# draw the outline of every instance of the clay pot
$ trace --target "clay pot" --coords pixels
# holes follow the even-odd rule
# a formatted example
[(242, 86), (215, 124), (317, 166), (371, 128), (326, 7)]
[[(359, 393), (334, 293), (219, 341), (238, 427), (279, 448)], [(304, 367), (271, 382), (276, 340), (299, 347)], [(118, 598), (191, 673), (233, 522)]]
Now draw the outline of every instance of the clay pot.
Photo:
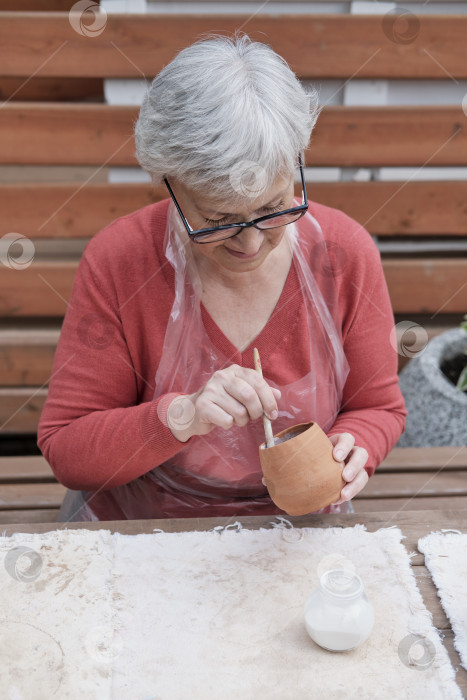
[(272, 500), (280, 508), (290, 515), (301, 515), (311, 513), (339, 500), (341, 491), (346, 482), (342, 479), (343, 462), (336, 461), (332, 455), (333, 444), (316, 422), (294, 425), (278, 433), (275, 437), (275, 445), (267, 449), (264, 442), (259, 448), (259, 455), (265, 483)]

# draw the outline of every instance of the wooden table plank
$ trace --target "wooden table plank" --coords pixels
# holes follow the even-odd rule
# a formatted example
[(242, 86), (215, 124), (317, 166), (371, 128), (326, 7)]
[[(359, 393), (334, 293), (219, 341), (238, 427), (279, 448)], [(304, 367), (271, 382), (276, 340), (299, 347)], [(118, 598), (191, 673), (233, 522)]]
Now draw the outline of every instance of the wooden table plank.
[[(428, 510), (417, 512), (409, 512), (385, 511), (362, 514), (313, 514), (301, 516), (286, 516), (294, 527), (352, 527), (358, 523), (364, 523), (370, 532), (383, 527), (397, 526), (402, 529), (407, 538), (404, 542), (414, 549), (419, 538), (431, 532), (433, 528), (456, 528), (467, 532), (467, 510), (446, 509), (435, 511)], [(98, 529), (103, 528), (124, 534), (150, 533), (155, 529), (161, 529), (167, 532), (206, 531), (218, 525), (226, 526), (237, 521), (244, 527), (251, 529), (258, 529), (262, 527), (271, 527), (271, 521), (277, 522), (274, 515), (264, 515), (260, 516), (239, 516), (199, 518), (159, 519), (142, 519), (138, 520), (58, 523), (59, 528), (83, 528)], [(17, 532), (46, 532), (52, 529), (57, 529), (57, 523), (41, 524), (18, 523), (7, 528), (6, 534)]]
[[(435, 530), (454, 527), (467, 533), (467, 510), (445, 510), (443, 511), (426, 511), (403, 513), (392, 512), (368, 513), (364, 516), (357, 514), (293, 516), (286, 518), (296, 527), (350, 527), (363, 521), (368, 531), (372, 532), (384, 527), (398, 526), (406, 537), (402, 541), (409, 553), (415, 550), (419, 538)], [(82, 523), (42, 523), (6, 524), (2, 528), (2, 534), (9, 535), (19, 532), (46, 532), (65, 528), (70, 529), (78, 529), (83, 528), (93, 530), (104, 529), (125, 534), (151, 533), (154, 529), (159, 528), (167, 532), (194, 531), (209, 530), (218, 525), (228, 525), (238, 520), (246, 528), (272, 527), (271, 521), (277, 522), (274, 516), (232, 516), (228, 518), (207, 518), (152, 520), (88, 522)], [(415, 575), (427, 607), (433, 615), (434, 622), (443, 631), (449, 656), (454, 667), (458, 669), (456, 680), (463, 693), (467, 693), (467, 672), (461, 668), (459, 656), (452, 644), (453, 635), (436, 594), (436, 590), (423, 563), (423, 557), (420, 553), (422, 561), (418, 564), (411, 560)]]
[(456, 677), (456, 681), (464, 695), (464, 699), (467, 697), (467, 672), (461, 664), (459, 653), (457, 651), (454, 646), (454, 632), (451, 630), (443, 630), (442, 634), (443, 636), (443, 644), (448, 652), (452, 665), (457, 673)]

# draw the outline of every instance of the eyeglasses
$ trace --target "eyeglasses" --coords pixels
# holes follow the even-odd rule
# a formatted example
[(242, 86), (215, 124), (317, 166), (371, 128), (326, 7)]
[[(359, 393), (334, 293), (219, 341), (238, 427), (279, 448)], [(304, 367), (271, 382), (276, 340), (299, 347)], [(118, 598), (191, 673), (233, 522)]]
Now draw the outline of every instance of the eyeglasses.
[(224, 240), (237, 235), (244, 229), (252, 226), (260, 230), (270, 229), (284, 226), (297, 220), (303, 216), (308, 209), (308, 204), (304, 174), (301, 156), (298, 154), (299, 165), (302, 185), (302, 204), (298, 206), (257, 218), (249, 222), (233, 223), (203, 229), (193, 230), (184, 216), (172, 190), (166, 178), (164, 178), (164, 182), (176, 207), (191, 240), (201, 244)]

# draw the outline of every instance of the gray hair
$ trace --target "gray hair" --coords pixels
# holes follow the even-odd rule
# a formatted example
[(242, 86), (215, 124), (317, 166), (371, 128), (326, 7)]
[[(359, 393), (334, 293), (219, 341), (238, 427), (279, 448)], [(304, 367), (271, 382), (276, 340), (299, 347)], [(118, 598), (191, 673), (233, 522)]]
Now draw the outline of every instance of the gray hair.
[(235, 200), (246, 193), (257, 194), (257, 190), (241, 184), (243, 176), (261, 180), (261, 189), (268, 189), (279, 175), (290, 176), (294, 171), (298, 154), (308, 146), (311, 133), (320, 112), (318, 93), (314, 88), (307, 93), (285, 60), (265, 44), (252, 41), (246, 34), (233, 37), (211, 35), (182, 50), (154, 79), (144, 98), (135, 127), (136, 156), (142, 168), (149, 173), (154, 185), (160, 184), (164, 177), (174, 177), (195, 190), (206, 190), (212, 195)]

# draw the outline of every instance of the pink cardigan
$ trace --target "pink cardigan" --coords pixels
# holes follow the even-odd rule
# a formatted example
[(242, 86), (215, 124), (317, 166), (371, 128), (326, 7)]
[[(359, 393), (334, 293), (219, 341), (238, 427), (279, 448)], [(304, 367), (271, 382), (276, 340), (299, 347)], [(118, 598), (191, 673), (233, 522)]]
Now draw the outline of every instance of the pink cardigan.
[[(180, 443), (160, 420), (176, 393), (165, 395), (153, 402), (155, 372), (159, 362), (167, 323), (174, 298), (174, 270), (164, 257), (162, 247), (168, 203), (167, 199), (115, 220), (93, 237), (86, 247), (78, 269), (55, 356), (48, 397), (39, 424), (38, 445), (60, 482), (71, 489), (92, 491), (111, 488), (130, 482), (172, 457), (188, 443)], [(404, 429), (406, 412), (397, 377), (397, 355), (389, 339), (394, 320), (378, 250), (367, 231), (341, 211), (310, 201), (310, 211), (319, 222), (327, 242), (336, 242), (346, 262), (337, 280), (344, 349), (350, 367), (340, 412), (328, 435), (343, 432), (353, 433), (357, 445), (367, 448), (369, 459), (366, 468), (370, 476), (395, 444)], [(285, 337), (297, 311), (286, 297), (297, 298), (298, 281), (293, 265), (281, 296), (280, 311), (273, 314), (254, 343), (263, 359), (274, 352), (277, 360), (270, 364), (281, 368), (281, 375), (272, 379), (284, 383), (301, 377), (300, 325), (295, 325), (293, 343), (277, 343), (277, 338)], [(233, 363), (253, 367), (252, 346), (243, 353), (237, 352), (202, 306), (204, 323), (209, 334), (228, 351)]]

